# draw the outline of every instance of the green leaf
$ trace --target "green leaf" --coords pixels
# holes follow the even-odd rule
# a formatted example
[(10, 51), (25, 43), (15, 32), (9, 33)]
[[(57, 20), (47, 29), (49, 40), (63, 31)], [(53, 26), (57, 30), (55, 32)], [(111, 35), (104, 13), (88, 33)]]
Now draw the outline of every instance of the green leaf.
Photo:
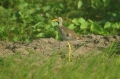
[(38, 37), (44, 37), (45, 36), (44, 33), (39, 33), (35, 36)]
[(53, 27), (56, 26), (58, 26), (58, 23), (57, 22), (53, 22), (51, 23)]
[(55, 36), (55, 31), (57, 31), (53, 28), (48, 28), (50, 29), (46, 30), (45, 35), (47, 37), (51, 37)]
[(74, 28), (75, 30), (75, 28), (74, 24), (71, 24), (67, 27), (73, 30)]
[(2, 34), (3, 37), (7, 38), (8, 36), (8, 34), (5, 30)]
[(52, 27), (50, 25), (46, 25), (45, 28), (46, 30)]
[(93, 23), (90, 28), (91, 31), (98, 34), (102, 34), (102, 28), (100, 27), (101, 26), (96, 23)]
[(78, 2), (78, 9), (80, 9), (82, 5), (82, 1), (80, 0)]
[(114, 29), (120, 29), (120, 25), (119, 27), (118, 23), (114, 23), (114, 25), (113, 23), (111, 27)]
[(82, 30), (90, 28), (90, 27), (88, 22), (84, 22), (82, 23), (81, 24), (80, 29)]
[(104, 26), (105, 30), (107, 28), (111, 28), (111, 23), (110, 22), (106, 22)]
[(34, 13), (35, 11), (35, 9), (33, 8), (31, 9), (26, 10), (26, 14), (29, 15)]
[(60, 7), (63, 8), (64, 8), (64, 5), (63, 4), (59, 4)]
[(104, 6), (108, 6), (110, 2), (110, 0), (102, 0), (104, 4)]
[(25, 42), (29, 43), (31, 41), (29, 40), (31, 39), (27, 38), (26, 37)]
[(13, 40), (15, 42), (19, 40), (19, 38), (18, 37), (14, 37)]
[(91, 20), (89, 19), (88, 19), (88, 22), (91, 24), (95, 23)]
[(59, 35), (58, 31), (55, 31), (55, 39), (59, 40), (57, 39), (59, 39)]
[(50, 28), (47, 30), (52, 32), (50, 33), (54, 32), (55, 29), (54, 28)]
[(28, 5), (29, 4), (25, 2), (21, 2), (18, 6), (21, 10), (27, 7)]
[(17, 20), (17, 18), (14, 13), (13, 16), (9, 19), (12, 20)]
[(39, 32), (43, 29), (36, 29), (37, 32)]
[(79, 18), (78, 21), (80, 23), (84, 23), (85, 22), (84, 18)]
[(5, 27), (0, 27), (0, 33), (3, 33), (5, 31)]
[(43, 8), (44, 12), (48, 11), (49, 9), (50, 11), (51, 6), (46, 6), (44, 7)]
[(75, 17), (72, 21), (74, 24), (79, 25), (78, 22), (78, 21)]
[(109, 32), (107, 30), (103, 29), (102, 30), (102, 35), (109, 35)]
[(117, 24), (120, 29), (120, 22), (117, 23)]
[(46, 12), (45, 15), (46, 17), (50, 17), (51, 16), (50, 13)]

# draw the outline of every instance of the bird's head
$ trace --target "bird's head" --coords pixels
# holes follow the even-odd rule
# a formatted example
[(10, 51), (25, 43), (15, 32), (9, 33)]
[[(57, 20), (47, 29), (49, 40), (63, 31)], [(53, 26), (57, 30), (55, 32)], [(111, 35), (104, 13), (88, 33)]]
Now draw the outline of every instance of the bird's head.
[(53, 20), (55, 22), (62, 23), (62, 18), (60, 17), (57, 18)]

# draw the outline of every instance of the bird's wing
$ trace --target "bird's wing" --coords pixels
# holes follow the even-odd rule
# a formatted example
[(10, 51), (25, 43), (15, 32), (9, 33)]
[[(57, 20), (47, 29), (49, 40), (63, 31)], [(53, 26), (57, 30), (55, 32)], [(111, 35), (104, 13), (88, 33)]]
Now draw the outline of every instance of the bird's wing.
[(82, 40), (84, 38), (81, 37), (76, 33), (72, 30), (66, 27), (62, 26), (61, 28), (62, 30), (66, 35), (75, 39), (79, 39)]

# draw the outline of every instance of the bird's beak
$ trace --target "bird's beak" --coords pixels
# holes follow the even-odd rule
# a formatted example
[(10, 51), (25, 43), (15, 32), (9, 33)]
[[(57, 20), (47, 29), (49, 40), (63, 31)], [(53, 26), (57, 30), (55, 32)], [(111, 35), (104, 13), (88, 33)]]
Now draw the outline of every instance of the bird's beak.
[(56, 22), (59, 21), (57, 20), (59, 19), (55, 19), (51, 21)]

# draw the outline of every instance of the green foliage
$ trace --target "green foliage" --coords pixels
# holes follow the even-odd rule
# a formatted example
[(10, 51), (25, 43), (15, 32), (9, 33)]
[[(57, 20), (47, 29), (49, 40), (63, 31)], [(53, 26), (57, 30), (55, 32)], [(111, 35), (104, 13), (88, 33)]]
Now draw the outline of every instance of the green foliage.
[(48, 79), (85, 79), (104, 79), (108, 78), (109, 79), (116, 79), (120, 78), (120, 74), (119, 76), (120, 70), (119, 72), (120, 66), (120, 58), (119, 54), (120, 50), (119, 51), (120, 47), (118, 43), (119, 42), (115, 43), (108, 48), (107, 48), (102, 52), (98, 53), (95, 51), (92, 52), (94, 53), (90, 53), (89, 51), (89, 55), (83, 56), (79, 58), (80, 57), (74, 58), (76, 57), (71, 57), (72, 62), (68, 62), (68, 60), (64, 58), (61, 58), (59, 54), (58, 56), (58, 53), (53, 53), (50, 57), (45, 55), (45, 56), (40, 53), (31, 52), (30, 54), (24, 56), (17, 53), (13, 55), (5, 56), (3, 57), (2, 55), (0, 58), (0, 79), (34, 79), (43, 79), (41, 78)]
[(66, 0), (62, 1), (57, 0), (55, 1), (47, 0), (49, 1), (39, 0), (20, 0), (14, 1), (16, 0), (12, 0), (8, 1), (7, 0), (3, 1), (0, 1), (0, 22), (1, 20), (0, 29), (0, 40), (13, 41), (24, 41), (28, 42), (33, 39), (42, 38), (44, 37), (45, 38), (53, 37), (57, 39), (60, 39), (57, 31), (57, 23), (52, 22), (52, 20), (58, 16), (59, 16), (63, 17), (64, 21), (64, 25), (80, 34), (85, 34), (92, 33), (106, 35), (110, 35), (117, 34), (120, 28), (119, 17), (120, 19), (120, 2), (116, 0), (90, 0), (86, 1), (84, 0), (70, 1)]

